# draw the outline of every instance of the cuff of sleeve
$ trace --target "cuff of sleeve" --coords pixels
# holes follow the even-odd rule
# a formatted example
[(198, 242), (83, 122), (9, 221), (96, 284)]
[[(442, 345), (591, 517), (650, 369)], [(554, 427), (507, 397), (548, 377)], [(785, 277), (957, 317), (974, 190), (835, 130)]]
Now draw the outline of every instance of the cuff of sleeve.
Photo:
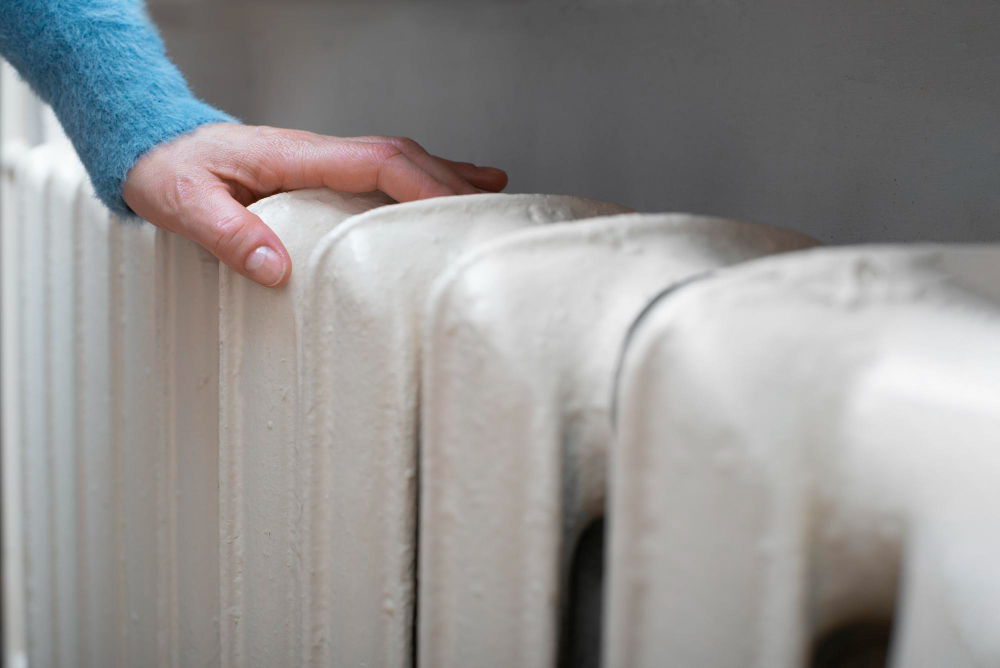
[(224, 122), (239, 124), (239, 120), (193, 97), (187, 97), (159, 106), (155, 119), (141, 118), (122, 130), (118, 139), (120, 143), (111, 160), (106, 159), (112, 156), (105, 155), (106, 160), (104, 165), (85, 165), (91, 176), (96, 196), (113, 212), (122, 216), (135, 216), (122, 197), (122, 189), (129, 171), (139, 158), (157, 145), (168, 142), (205, 124)]

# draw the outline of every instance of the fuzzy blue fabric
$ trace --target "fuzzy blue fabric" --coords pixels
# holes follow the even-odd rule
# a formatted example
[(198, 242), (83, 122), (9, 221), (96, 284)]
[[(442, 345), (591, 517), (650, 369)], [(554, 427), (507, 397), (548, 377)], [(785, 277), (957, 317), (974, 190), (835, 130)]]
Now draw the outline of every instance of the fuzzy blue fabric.
[(131, 213), (120, 195), (124, 179), (136, 160), (152, 147), (206, 123), (236, 120), (192, 96), (180, 72), (166, 57), (163, 43), (141, 0), (0, 0), (0, 51), (43, 100), (52, 106), (87, 170), (99, 198), (116, 213)]

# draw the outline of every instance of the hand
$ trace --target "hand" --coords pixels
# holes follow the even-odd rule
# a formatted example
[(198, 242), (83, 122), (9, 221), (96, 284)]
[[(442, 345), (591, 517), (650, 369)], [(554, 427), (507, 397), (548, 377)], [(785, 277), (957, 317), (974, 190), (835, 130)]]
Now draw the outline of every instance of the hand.
[(205, 125), (144, 153), (128, 173), (122, 192), (124, 200), (136, 214), (157, 226), (199, 243), (233, 270), (266, 287), (280, 287), (291, 275), (291, 259), (275, 233), (256, 215), (244, 208), (252, 202), (277, 192), (312, 187), (325, 187), (346, 192), (382, 191), (400, 202), (432, 197), (502, 190), (508, 181), (504, 171), (446, 160), (429, 154), (411, 139), (391, 137), (336, 138), (300, 131), (222, 123)]

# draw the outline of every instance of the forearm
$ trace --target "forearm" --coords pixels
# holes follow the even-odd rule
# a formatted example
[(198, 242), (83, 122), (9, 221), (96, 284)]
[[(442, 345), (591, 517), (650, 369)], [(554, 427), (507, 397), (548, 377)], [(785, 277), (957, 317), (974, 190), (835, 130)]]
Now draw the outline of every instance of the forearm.
[(0, 52), (16, 68), (43, 100), (51, 105), (87, 169), (99, 198), (118, 213), (129, 211), (120, 195), (124, 179), (138, 157), (154, 146), (205, 123), (234, 120), (192, 96), (179, 72), (166, 58), (162, 41), (139, 0), (3, 0), (0, 4)]

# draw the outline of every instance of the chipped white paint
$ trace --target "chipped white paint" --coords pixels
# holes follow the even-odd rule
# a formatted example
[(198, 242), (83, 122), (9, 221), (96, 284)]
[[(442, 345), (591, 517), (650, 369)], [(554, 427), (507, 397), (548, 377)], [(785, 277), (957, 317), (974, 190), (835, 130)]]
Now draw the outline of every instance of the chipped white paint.
[(758, 261), (681, 289), (655, 306), (640, 323), (624, 357), (619, 393), (617, 446), (613, 454), (605, 666), (681, 665), (795, 667), (806, 665), (810, 642), (832, 630), (857, 621), (895, 618), (894, 667), (1000, 665), (996, 620), (1000, 618), (1000, 541), (993, 529), (1000, 520), (1000, 247), (914, 247), (822, 250)]
[(555, 666), (567, 570), (580, 532), (603, 512), (612, 372), (622, 338), (633, 318), (658, 290), (706, 270), (771, 253), (816, 245), (803, 235), (774, 228), (692, 216), (634, 214), (520, 232), (479, 248), (454, 264), (437, 285), (429, 309), (423, 386), (419, 648), (421, 666)]
[[(525, 195), (482, 195), (438, 199), (384, 207), (359, 215), (324, 236), (307, 267), (298, 265), (309, 281), (302, 314), (303, 443), (294, 440), (301, 476), (293, 482), (301, 504), (301, 527), (289, 540), (288, 548), (305, 561), (289, 578), (299, 589), (303, 635), (301, 663), (311, 665), (361, 665), (406, 666), (411, 664), (414, 584), (417, 384), (419, 376), (419, 318), (432, 281), (461, 250), (523, 226), (623, 211), (623, 207), (570, 197)], [(286, 209), (262, 214), (269, 223), (284, 227), (297, 224), (310, 213), (301, 195), (293, 195)], [(289, 424), (287, 435), (299, 427)]]

